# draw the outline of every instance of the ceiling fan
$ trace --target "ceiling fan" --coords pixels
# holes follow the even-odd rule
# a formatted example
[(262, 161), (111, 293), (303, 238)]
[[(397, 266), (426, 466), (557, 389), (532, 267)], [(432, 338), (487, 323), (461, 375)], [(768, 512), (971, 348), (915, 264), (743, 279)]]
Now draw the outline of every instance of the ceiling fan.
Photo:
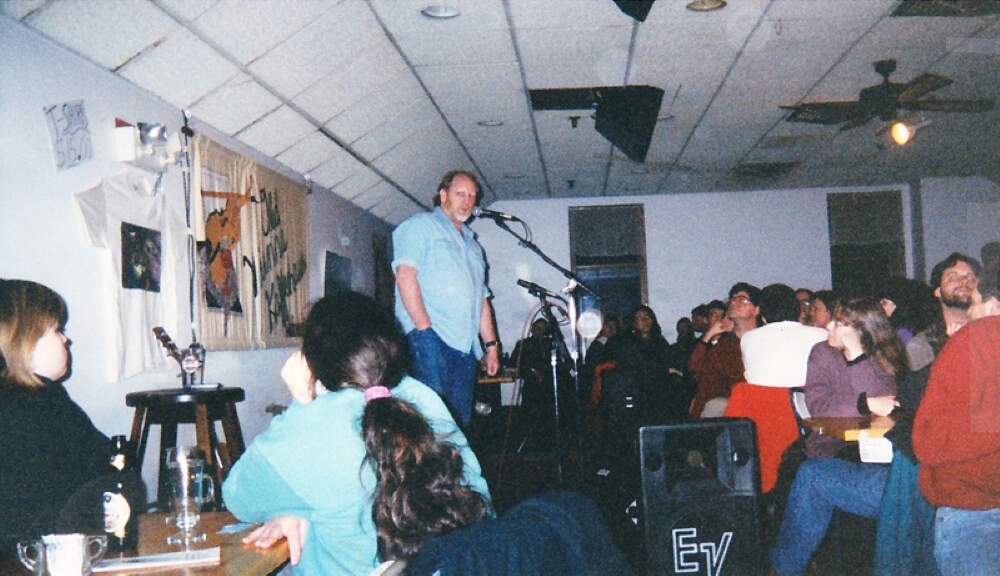
[(789, 121), (829, 125), (842, 124), (841, 131), (859, 127), (876, 118), (889, 122), (896, 118), (898, 110), (953, 112), (982, 112), (994, 109), (993, 99), (944, 99), (924, 96), (952, 84), (952, 79), (930, 73), (925, 73), (908, 82), (893, 82), (888, 78), (896, 68), (896, 60), (890, 59), (874, 62), (875, 71), (884, 78), (882, 83), (862, 89), (858, 100), (844, 101), (812, 102), (780, 107), (793, 112), (785, 119)]

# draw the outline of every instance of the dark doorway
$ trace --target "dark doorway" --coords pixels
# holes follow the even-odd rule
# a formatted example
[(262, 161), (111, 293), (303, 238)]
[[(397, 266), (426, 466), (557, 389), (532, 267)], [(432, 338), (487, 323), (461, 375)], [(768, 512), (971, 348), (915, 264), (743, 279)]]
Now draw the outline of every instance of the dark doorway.
[(831, 246), (831, 268), (833, 289), (842, 295), (872, 296), (888, 277), (906, 277), (905, 248), (903, 229), (901, 192), (896, 191), (883, 192), (839, 193), (827, 195), (829, 229)]

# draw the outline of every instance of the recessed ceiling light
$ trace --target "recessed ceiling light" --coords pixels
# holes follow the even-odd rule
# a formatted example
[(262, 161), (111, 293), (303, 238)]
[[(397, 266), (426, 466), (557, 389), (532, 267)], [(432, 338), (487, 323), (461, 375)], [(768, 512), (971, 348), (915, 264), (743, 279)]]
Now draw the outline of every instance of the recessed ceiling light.
[(687, 9), (699, 12), (704, 12), (717, 10), (723, 8), (727, 4), (725, 0), (693, 0), (686, 5)]
[(477, 125), (484, 127), (498, 127), (504, 125), (504, 122), (500, 120), (482, 120), (477, 122)]
[(443, 5), (429, 5), (422, 9), (421, 12), (426, 17), (438, 19), (448, 19), (456, 17), (461, 14), (458, 9), (451, 6)]

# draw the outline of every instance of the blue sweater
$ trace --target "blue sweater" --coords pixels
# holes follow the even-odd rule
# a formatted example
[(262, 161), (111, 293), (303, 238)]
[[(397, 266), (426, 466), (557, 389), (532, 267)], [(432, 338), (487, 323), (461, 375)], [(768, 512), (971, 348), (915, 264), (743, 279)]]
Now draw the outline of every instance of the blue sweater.
[[(344, 389), (319, 396), (309, 404), (293, 403), (286, 412), (274, 418), (267, 430), (257, 437), (233, 468), (223, 486), (225, 503), (231, 512), (242, 521), (261, 522), (278, 515), (295, 515), (309, 519), (310, 527), (300, 562), (294, 569), (296, 575), (343, 575), (368, 574), (377, 564), (377, 537), (371, 514), (375, 480), (371, 467), (363, 464), (365, 452), (359, 424), (365, 404), (362, 393), (354, 389)], [(412, 403), (428, 420), (439, 437), (458, 447), (463, 459), (466, 482), (489, 501), (489, 491), (476, 458), (439, 396), (429, 388), (411, 377), (405, 377), (392, 391), (394, 396)]]

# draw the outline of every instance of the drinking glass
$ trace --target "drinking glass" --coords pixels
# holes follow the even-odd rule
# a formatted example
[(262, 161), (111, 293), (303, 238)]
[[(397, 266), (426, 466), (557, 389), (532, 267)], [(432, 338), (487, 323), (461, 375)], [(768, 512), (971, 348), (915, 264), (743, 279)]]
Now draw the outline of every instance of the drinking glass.
[(23, 565), (29, 569), (34, 576), (87, 576), (91, 574), (92, 564), (98, 561), (106, 550), (107, 541), (105, 535), (89, 536), (82, 534), (50, 534), (42, 536), (39, 540), (17, 543), (18, 557)]
[(211, 476), (205, 473), (205, 461), (201, 451), (194, 447), (180, 447), (168, 448), (166, 456), (173, 516), (169, 517), (167, 521), (175, 524), (179, 532), (167, 538), (167, 544), (187, 545), (205, 540), (205, 534), (195, 530), (200, 518), (199, 514), (204, 504), (212, 502), (214, 497), (214, 486)]

